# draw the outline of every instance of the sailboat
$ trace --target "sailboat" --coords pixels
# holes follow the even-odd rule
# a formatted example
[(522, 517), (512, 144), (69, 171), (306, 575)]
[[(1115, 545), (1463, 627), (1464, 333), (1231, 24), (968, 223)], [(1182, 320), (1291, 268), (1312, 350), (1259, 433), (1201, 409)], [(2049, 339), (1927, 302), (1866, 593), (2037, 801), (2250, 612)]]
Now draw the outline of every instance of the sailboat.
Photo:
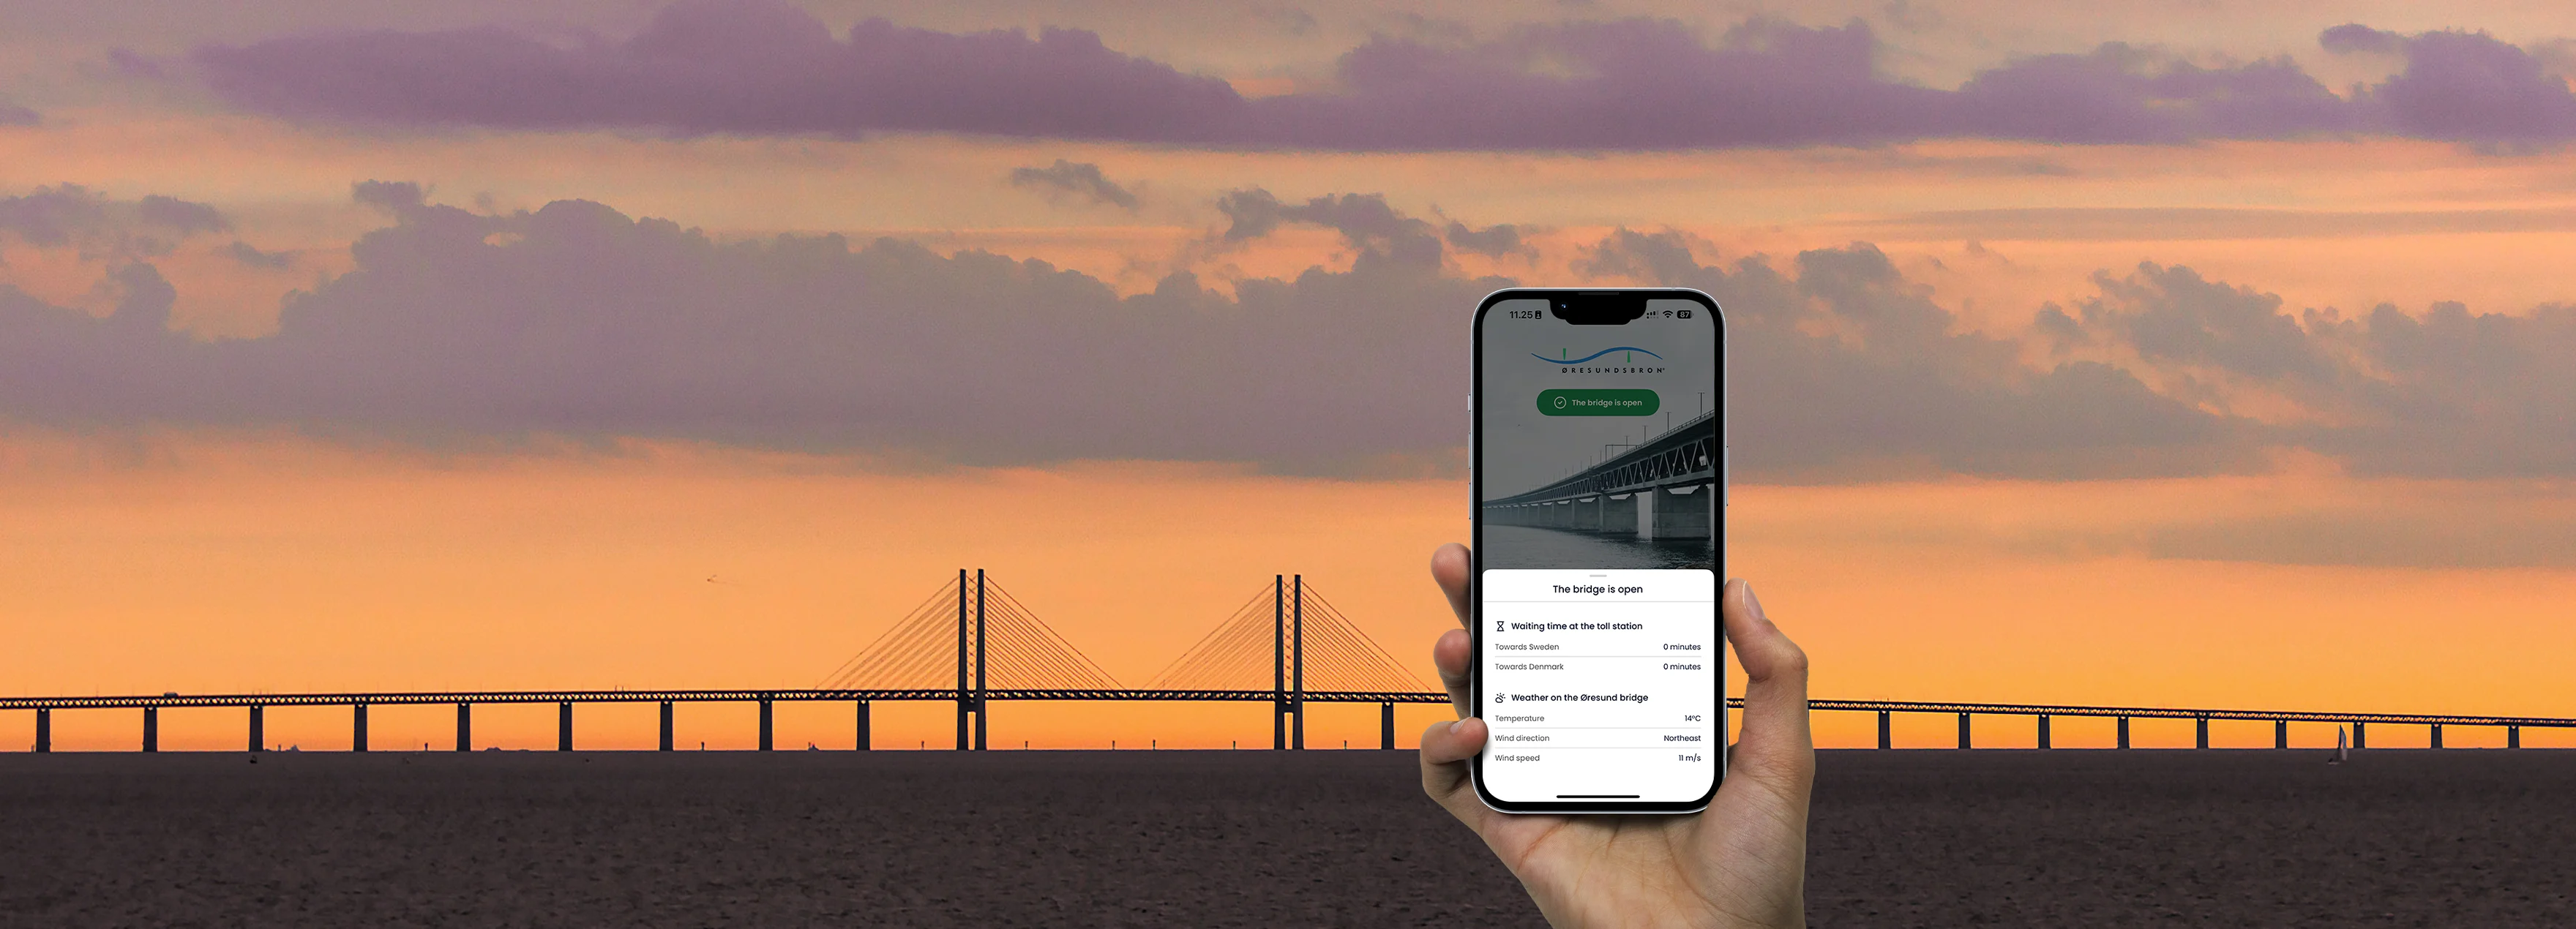
[(2336, 751), (2333, 756), (2329, 758), (2328, 765), (2339, 765), (2348, 759), (2348, 747), (2345, 730), (2338, 726), (2338, 742)]

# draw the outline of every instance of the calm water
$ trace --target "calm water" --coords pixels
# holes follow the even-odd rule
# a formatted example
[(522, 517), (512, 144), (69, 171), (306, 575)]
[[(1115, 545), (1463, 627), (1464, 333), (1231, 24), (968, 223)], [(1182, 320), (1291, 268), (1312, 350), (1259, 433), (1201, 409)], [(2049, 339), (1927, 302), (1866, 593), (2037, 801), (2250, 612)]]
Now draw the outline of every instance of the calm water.
[(1628, 538), (1564, 530), (1511, 526), (1487, 526), (1480, 562), (1487, 569), (1602, 568), (1657, 569), (1714, 568), (1711, 541), (1706, 539), (1643, 542)]

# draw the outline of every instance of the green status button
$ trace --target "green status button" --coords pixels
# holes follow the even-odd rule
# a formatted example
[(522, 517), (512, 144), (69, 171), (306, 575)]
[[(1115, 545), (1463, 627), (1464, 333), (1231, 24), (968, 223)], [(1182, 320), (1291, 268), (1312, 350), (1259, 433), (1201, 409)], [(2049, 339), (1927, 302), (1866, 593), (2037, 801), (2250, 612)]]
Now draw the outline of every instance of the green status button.
[(1553, 389), (1541, 391), (1537, 397), (1537, 407), (1542, 414), (1550, 416), (1647, 416), (1659, 411), (1660, 401), (1658, 395), (1651, 389), (1596, 388), (1592, 389)]

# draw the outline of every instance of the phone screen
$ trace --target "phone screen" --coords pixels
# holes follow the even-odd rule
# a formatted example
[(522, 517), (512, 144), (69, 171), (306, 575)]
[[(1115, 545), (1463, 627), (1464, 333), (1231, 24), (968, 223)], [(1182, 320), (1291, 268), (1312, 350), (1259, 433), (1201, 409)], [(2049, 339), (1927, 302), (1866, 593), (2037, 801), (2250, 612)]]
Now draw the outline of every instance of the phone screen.
[(1721, 440), (1720, 329), (1715, 304), (1688, 292), (1632, 291), (1604, 302), (1645, 310), (1622, 324), (1575, 324), (1557, 308), (1584, 295), (1525, 291), (1497, 294), (1477, 319), (1474, 399), (1476, 701), (1491, 734), (1475, 766), (1487, 801), (1505, 809), (1690, 810), (1705, 802), (1724, 770), (1723, 647), (1718, 620), (1726, 450)]

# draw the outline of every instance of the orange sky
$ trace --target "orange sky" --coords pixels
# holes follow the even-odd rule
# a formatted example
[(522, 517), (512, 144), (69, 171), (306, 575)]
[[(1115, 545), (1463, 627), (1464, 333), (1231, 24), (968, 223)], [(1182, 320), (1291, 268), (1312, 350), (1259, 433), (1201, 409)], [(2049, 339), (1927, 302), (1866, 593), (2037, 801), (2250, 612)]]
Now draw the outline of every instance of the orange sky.
[[(1221, 249), (1215, 197), (1253, 186), (1287, 199), (1375, 192), (1409, 216), (1525, 226), (1533, 252), (1496, 258), (1451, 253), (1449, 273), (1575, 280), (1589, 248), (1618, 227), (1686, 232), (1706, 263), (1873, 241), (1969, 328), (2019, 334), (2041, 304), (2089, 295), (2088, 276), (2155, 260), (2347, 314), (2387, 300), (2412, 314), (2441, 299), (2510, 314), (2576, 299), (2562, 265), (2576, 242), (2576, 155), (2374, 137), (2127, 147), (1981, 142), (1632, 154), (1228, 152), (1141, 145), (893, 134), (856, 138), (664, 138), (647, 133), (385, 130), (309, 125), (223, 111), (202, 93), (107, 73), (109, 46), (174, 56), (198, 41), (244, 41), (307, 23), (284, 3), (237, 22), (43, 18), (0, 42), (24, 67), (0, 91), (44, 110), (41, 125), (0, 127), (0, 197), (70, 182), (125, 200), (158, 193), (218, 206), (235, 227), (153, 259), (178, 292), (172, 325), (210, 340), (273, 332), (281, 299), (351, 268), (350, 243), (391, 220), (350, 198), (355, 180), (421, 181), (434, 202), (494, 213), (579, 197), (731, 239), (829, 232), (1044, 259), (1137, 293), (1179, 269), (1218, 285), (1352, 262), (1333, 231), (1306, 226)], [(1143, 682), (1276, 572), (1300, 572), (1427, 681), (1427, 643), (1452, 623), (1423, 571), (1429, 550), (1466, 534), (1460, 481), (1282, 479), (1232, 465), (1108, 460), (1008, 470), (941, 469), (678, 444), (512, 445), (466, 454), (255, 432), (59, 431), (0, 414), (0, 693), (811, 686), (962, 567), (982, 567), (1122, 681)], [(2286, 452), (2269, 475), (2153, 481), (1952, 481), (1740, 488), (1729, 562), (1815, 658), (1817, 696), (2573, 716), (2564, 659), (2576, 651), (2576, 489), (2555, 481), (2359, 478)], [(2218, 62), (2292, 53), (2323, 80), (2377, 80), (2386, 68), (2317, 53), (2316, 29), (2356, 18), (2399, 30), (2444, 27), (2423, 4), (1944, 5), (1945, 15), (1908, 26), (1889, 3), (1801, 4), (1801, 23), (1868, 17), (1892, 43), (1891, 71), (1938, 84), (2015, 55), (2131, 39)], [(1111, 45), (1258, 86), (1308, 86), (1357, 38), (1490, 15), (1475, 30), (1557, 18), (1559, 4), (1421, 4), (1409, 25), (1376, 4), (1312, 4), (1314, 30), (1245, 7), (1141, 17), (1088, 4), (951, 3), (905, 22), (946, 29), (1066, 23), (1100, 30)], [(1004, 705), (995, 710), (993, 744), (1046, 747), (1267, 745), (1263, 706)], [(0, 282), (52, 305), (104, 315), (103, 255), (0, 240)], [(420, 27), (489, 21), (625, 30), (650, 7), (543, 3), (388, 13)], [(1047, 197), (1005, 182), (1013, 169), (1062, 159), (1094, 164), (1139, 196), (1134, 210)], [(2446, 14), (2563, 57), (2555, 16), (2528, 5), (2472, 4)], [(452, 709), (382, 707), (371, 720), (378, 748), (448, 744)], [(581, 709), (584, 747), (649, 747), (651, 705)], [(240, 710), (165, 713), (166, 748), (237, 748)], [(58, 713), (59, 748), (131, 748), (136, 712)], [(848, 746), (848, 706), (781, 705), (779, 743)], [(346, 710), (277, 709), (266, 720), (272, 742), (345, 747)], [(479, 710), (482, 744), (551, 747), (551, 706)], [(880, 746), (940, 745), (951, 729), (946, 705), (879, 708)], [(681, 743), (749, 747), (751, 707), (683, 707)], [(1375, 707), (1317, 707), (1310, 742), (1376, 744)], [(1718, 28), (1774, 5), (1635, 2), (1603, 13), (1685, 16)], [(1816, 720), (1825, 745), (1869, 745), (1870, 718), (1826, 713)], [(1903, 744), (1949, 744), (1951, 719), (1901, 720)], [(259, 270), (220, 253), (234, 236), (293, 262)], [(2058, 722), (2059, 745), (2108, 744), (2109, 723)], [(2188, 744), (2188, 723), (2140, 723), (2140, 744)], [(0, 750), (24, 747), (31, 714), (0, 712)], [(2027, 744), (2028, 720), (1991, 720), (1986, 744)], [(2218, 725), (2221, 744), (2270, 744), (2267, 726)], [(837, 26), (882, 9), (856, 0), (816, 5)], [(1441, 708), (1405, 707), (1398, 730), (1405, 745)], [(2501, 733), (2461, 731), (2448, 745), (2500, 744)], [(2422, 733), (2392, 729), (2372, 744), (2420, 744)], [(2576, 735), (2531, 732), (2527, 744), (2576, 744)], [(2331, 744), (2325, 727), (2299, 727), (2301, 744)]]
[[(1423, 570), (1427, 551), (1462, 534), (1461, 484), (1284, 480), (1172, 465), (1118, 464), (938, 475), (887, 473), (844, 462), (681, 448), (427, 460), (284, 440), (173, 436), (122, 448), (22, 433), (9, 443), (0, 544), (0, 602), (11, 603), (12, 648), (0, 652), (0, 690), (15, 693), (811, 686), (963, 566), (980, 566), (1123, 682), (1143, 682), (1276, 572), (1298, 571), (1428, 681), (1427, 643), (1450, 623)], [(1754, 580), (1772, 614), (1815, 655), (1817, 696), (2529, 714), (2560, 713), (2576, 573), (2562, 567), (2446, 569), (2269, 565), (2156, 556), (2156, 533), (2213, 510), (2245, 517), (2415, 510), (2465, 520), (2539, 508), (2576, 511), (2564, 492), (2295, 475), (2086, 485), (2000, 482), (1743, 489), (1733, 498), (1731, 568)], [(1001, 705), (993, 743), (1045, 747), (1266, 745), (1266, 711), (1259, 706)], [(379, 707), (370, 720), (378, 747), (452, 744), (451, 709)], [(475, 722), (482, 745), (552, 746), (551, 707), (484, 707)], [(583, 746), (650, 747), (655, 735), (651, 706), (582, 708)], [(227, 750), (242, 740), (240, 710), (166, 712), (164, 746)], [(130, 748), (139, 724), (133, 710), (57, 713), (58, 746)], [(847, 704), (781, 706), (779, 744), (849, 745)], [(681, 742), (747, 748), (754, 734), (750, 707), (684, 707)], [(346, 710), (277, 709), (266, 724), (274, 742), (345, 747)], [(948, 738), (947, 707), (882, 707), (876, 741), (886, 748)], [(1309, 742), (1375, 744), (1374, 707), (1318, 707)], [(1868, 745), (1873, 723), (1861, 714), (1819, 715), (1825, 745)], [(1952, 722), (1927, 716), (1900, 724), (1903, 740), (1946, 744)], [(2062, 721), (2059, 744), (2108, 741), (2108, 724)], [(2189, 726), (2141, 723), (2141, 744), (2188, 742)], [(2028, 721), (1993, 720), (1981, 739), (2028, 743)], [(2219, 726), (2221, 740), (2266, 745), (2268, 728)], [(1404, 745), (1438, 708), (1403, 707)], [(2376, 745), (2422, 738), (2392, 729)]]

